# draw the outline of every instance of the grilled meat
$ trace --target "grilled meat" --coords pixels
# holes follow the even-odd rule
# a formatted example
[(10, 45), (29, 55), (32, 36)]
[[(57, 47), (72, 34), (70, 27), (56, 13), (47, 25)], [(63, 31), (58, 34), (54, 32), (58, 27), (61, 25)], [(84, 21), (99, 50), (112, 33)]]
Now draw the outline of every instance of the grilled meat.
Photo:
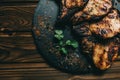
[(93, 51), (93, 47), (94, 47), (96, 43), (95, 44), (96, 40), (95, 42), (95, 37), (91, 36), (85, 36), (87, 37), (82, 37), (81, 41), (80, 39), (81, 48), (83, 53), (88, 55), (92, 55)]
[(84, 8), (84, 9), (74, 14), (74, 17), (73, 15), (71, 19), (73, 23), (74, 24), (75, 24), (79, 23), (84, 20), (97, 19), (102, 16), (106, 15), (110, 10), (112, 7), (112, 0), (89, 0), (85, 7)]
[[(75, 12), (74, 14), (70, 15), (70, 19), (71, 19), (73, 26), (73, 30), (77, 35), (77, 36), (79, 35), (80, 42), (81, 46), (81, 50), (85, 55), (91, 59), (96, 68), (100, 69), (101, 70), (105, 70), (109, 68), (112, 64), (113, 61), (116, 60), (117, 57), (120, 52), (120, 17), (119, 13), (116, 9), (112, 9), (112, 0), (62, 0), (62, 11), (61, 18), (67, 18), (65, 17), (67, 14), (68, 16), (71, 11)], [(74, 9), (78, 10), (77, 12), (75, 11), (74, 10)], [(81, 7), (85, 7), (80, 10)], [(92, 20), (98, 20), (94, 22)], [(83, 22), (83, 21), (87, 21), (88, 22)]]
[[(120, 22), (119, 18), (118, 11), (114, 9), (112, 9), (110, 13), (100, 21), (98, 22), (91, 23), (85, 22), (76, 26), (73, 26), (73, 31), (78, 35), (79, 35), (81, 41), (80, 42), (82, 50), (82, 52), (89, 56), (92, 60), (96, 67), (100, 69), (101, 70), (105, 70), (109, 68), (112, 64), (113, 61), (117, 58), (120, 48), (120, 33), (119, 35), (120, 31)], [(103, 33), (99, 31), (102, 30), (100, 31), (105, 30), (107, 31), (106, 35), (101, 34), (99, 33)], [(104, 38), (101, 38), (102, 36)], [(101, 37), (99, 37), (100, 35)], [(97, 35), (94, 35), (95, 34)]]
[(93, 61), (96, 67), (102, 69), (100, 70), (105, 70), (109, 68), (114, 60), (117, 58), (118, 54), (118, 48), (119, 50), (118, 46), (115, 46), (115, 45), (111, 43), (111, 44), (105, 46), (98, 44), (95, 45), (93, 49)]
[(110, 13), (105, 17), (101, 20), (97, 22), (91, 23), (83, 23), (79, 25), (75, 26), (73, 26), (74, 31), (80, 35), (85, 35), (83, 36), (87, 35), (85, 36), (89, 35), (96, 34), (96, 35), (101, 37), (105, 39), (114, 37), (116, 35), (119, 33), (120, 33), (120, 18), (117, 10), (116, 9), (112, 9)]
[(62, 0), (62, 13), (61, 18), (62, 18), (68, 14), (70, 10), (74, 9), (75, 8), (81, 8), (89, 1), (87, 0)]
[(83, 37), (81, 41), (82, 47), (81, 45), (83, 52), (84, 53), (91, 58), (96, 67), (100, 69), (101, 70), (105, 70), (109, 68), (112, 64), (113, 61), (117, 58), (120, 48), (120, 38), (116, 37), (112, 38), (113, 39), (103, 40), (99, 40), (93, 36), (89, 36), (87, 37)]
[(90, 28), (91, 32), (100, 36), (104, 38), (110, 38), (118, 34), (119, 32), (120, 34), (120, 19), (118, 11), (114, 9), (115, 10), (111, 10), (111, 12), (104, 18), (100, 21), (96, 23), (90, 24)]

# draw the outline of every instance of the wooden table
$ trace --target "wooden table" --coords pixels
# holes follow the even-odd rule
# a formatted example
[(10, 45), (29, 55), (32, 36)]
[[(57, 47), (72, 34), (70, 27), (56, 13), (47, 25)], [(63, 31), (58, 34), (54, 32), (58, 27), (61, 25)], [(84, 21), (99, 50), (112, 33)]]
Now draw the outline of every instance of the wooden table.
[(102, 80), (100, 79), (109, 80), (120, 80), (120, 55), (119, 58), (115, 62), (111, 68), (112, 69), (107, 70), (105, 74), (101, 75), (90, 74), (80, 75), (75, 75), (64, 73), (48, 65), (42, 57), (37, 51), (34, 42), (31, 31), (32, 27), (32, 22), (34, 11), (38, 2), (38, 0), (0, 0), (0, 80)]

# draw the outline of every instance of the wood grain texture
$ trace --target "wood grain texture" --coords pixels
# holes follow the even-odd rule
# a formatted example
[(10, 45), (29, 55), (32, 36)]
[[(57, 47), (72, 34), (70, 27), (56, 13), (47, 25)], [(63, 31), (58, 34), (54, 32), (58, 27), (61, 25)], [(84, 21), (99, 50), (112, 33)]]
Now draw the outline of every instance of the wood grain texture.
[(8, 2), (6, 3), (11, 2), (25, 2), (36, 1), (40, 1), (38, 0), (0, 0), (0, 2)]
[(17, 6), (19, 7), (14, 6), (10, 6), (0, 7), (0, 51), (2, 51), (0, 58), (0, 62), (35, 62), (42, 61), (39, 54), (34, 54), (37, 53), (36, 48), (34, 44), (33, 38), (31, 33), (32, 25), (32, 20), (35, 6), (33, 5), (29, 6)]
[(107, 71), (106, 72), (105, 74), (101, 75), (90, 74), (80, 75), (73, 75), (61, 72), (49, 66), (45, 63), (21, 63), (17, 64), (19, 63), (9, 64), (4, 64), (0, 66), (0, 77), (1, 75), (0, 79), (3, 79), (1, 78), (5, 79), (9, 77), (11, 78), (7, 80), (13, 80), (11, 79), (15, 80), (17, 78), (18, 78), (17, 80), (28, 80), (28, 79), (32, 80), (34, 78), (36, 80), (36, 79), (39, 80), (104, 80), (102, 79), (107, 80), (115, 80), (120, 79), (120, 71), (118, 69), (120, 66), (118, 66), (118, 64), (120, 65), (120, 63), (116, 62), (114, 65), (114, 67), (113, 67)]
[[(35, 45), (32, 34), (31, 30), (32, 28), (32, 20), (34, 12), (36, 5), (25, 5), (21, 4), (23, 5), (13, 6), (4, 6), (0, 7), (0, 80), (119, 80), (120, 78), (120, 55), (119, 57), (112, 66), (112, 67), (103, 74), (101, 75), (92, 74), (78, 75), (74, 75), (65, 73), (58, 70), (47, 64), (47, 63), (38, 52)], [(10, 0), (13, 1), (17, 1), (15, 0)], [(24, 1), (24, 0), (20, 0), (22, 1)], [(3, 0), (6, 1), (8, 0)], [(38, 0), (34, 0), (36, 1)], [(27, 1), (29, 0), (26, 0)]]
[(0, 6), (4, 6), (13, 5), (26, 5), (37, 4), (39, 0), (0, 0)]
[(20, 30), (25, 31), (30, 31), (32, 26), (32, 21), (33, 17), (34, 9), (36, 6), (37, 5), (31, 5), (29, 6), (17, 6), (19, 7), (15, 6), (10, 6), (0, 7), (0, 30), (3, 31), (7, 31), (8, 29), (9, 33), (11, 31), (17, 31), (15, 30), (20, 31), (22, 31)]

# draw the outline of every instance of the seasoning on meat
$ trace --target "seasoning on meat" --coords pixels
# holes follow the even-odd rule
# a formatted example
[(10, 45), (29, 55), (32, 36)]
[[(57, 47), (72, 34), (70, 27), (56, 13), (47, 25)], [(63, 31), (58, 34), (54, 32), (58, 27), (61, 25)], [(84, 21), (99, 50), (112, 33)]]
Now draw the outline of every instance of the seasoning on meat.
[(101, 70), (105, 70), (109, 68), (110, 68), (110, 65), (111, 67), (113, 61), (117, 59), (119, 53), (120, 47), (120, 38), (116, 37), (115, 37), (112, 39), (111, 39), (104, 41), (105, 40), (101, 41), (97, 40), (94, 36), (90, 36), (82, 38), (82, 40), (81, 44), (82, 46), (81, 45), (82, 49), (83, 53), (90, 57), (97, 68)]
[(74, 14), (71, 19), (73, 23), (73, 24), (77, 24), (81, 22), (82, 21), (93, 19), (97, 19), (102, 16), (106, 15), (110, 10), (112, 7), (112, 1), (110, 0), (89, 0), (85, 7), (84, 8), (84, 9)]
[(110, 10), (112, 11), (105, 17), (100, 21), (96, 23), (90, 24), (90, 29), (92, 33), (97, 34), (97, 35), (102, 37), (103, 38), (109, 38), (113, 37), (119, 33), (120, 33), (120, 19), (119, 14), (117, 10), (113, 9), (114, 10)]
[(62, 0), (62, 13), (61, 18), (62, 18), (67, 15), (69, 11), (75, 8), (81, 8), (89, 1), (87, 0)]

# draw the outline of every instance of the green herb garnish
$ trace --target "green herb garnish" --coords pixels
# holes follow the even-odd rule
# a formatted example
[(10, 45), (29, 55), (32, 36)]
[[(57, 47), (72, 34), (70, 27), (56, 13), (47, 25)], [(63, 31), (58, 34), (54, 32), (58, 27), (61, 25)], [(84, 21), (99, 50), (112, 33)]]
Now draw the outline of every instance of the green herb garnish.
[(72, 46), (73, 48), (77, 48), (78, 46), (78, 42), (74, 40), (75, 41), (67, 40), (66, 43), (66, 45)]
[(59, 40), (63, 39), (64, 38), (63, 31), (61, 30), (55, 30), (55, 35), (53, 36)]
[(60, 51), (66, 55), (68, 52), (66, 48), (63, 47), (59, 50), (62, 50)]
[(63, 31), (61, 30), (55, 30), (55, 34), (54, 37), (58, 40), (59, 46), (58, 44), (59, 48), (59, 49), (63, 54), (67, 55), (68, 51), (66, 47), (66, 46), (70, 46), (74, 48), (75, 49), (79, 47), (77, 46), (79, 46), (77, 41), (73, 40), (68, 40), (64, 42), (63, 43), (64, 34), (63, 36)]
[(78, 46), (78, 42), (76, 41), (71, 41), (71, 45), (73, 48), (77, 48)]

